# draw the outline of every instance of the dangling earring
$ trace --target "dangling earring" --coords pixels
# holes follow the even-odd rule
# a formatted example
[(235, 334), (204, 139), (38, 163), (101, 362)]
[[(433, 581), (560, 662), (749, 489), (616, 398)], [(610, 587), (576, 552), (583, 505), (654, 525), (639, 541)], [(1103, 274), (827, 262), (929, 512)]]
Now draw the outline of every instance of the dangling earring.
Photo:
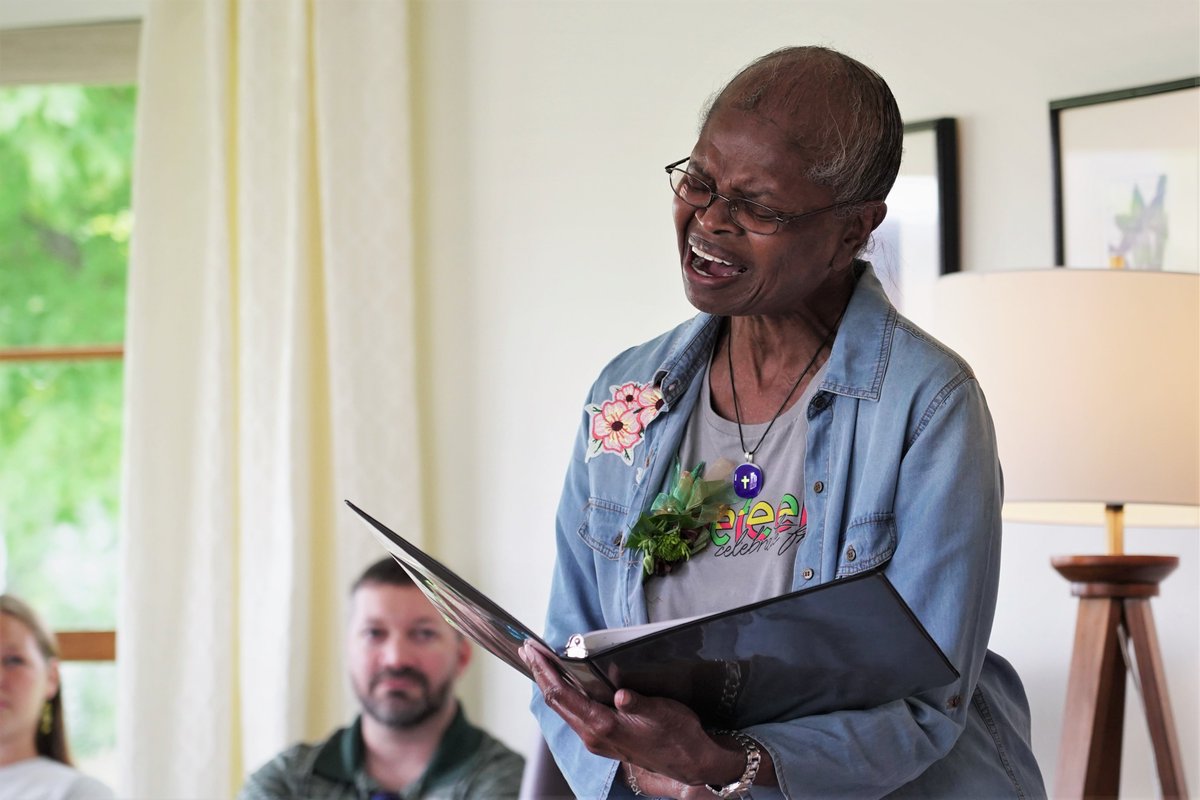
[(51, 702), (47, 701), (44, 706), (41, 717), (40, 730), (43, 735), (48, 735), (53, 731), (54, 715), (54, 711)]

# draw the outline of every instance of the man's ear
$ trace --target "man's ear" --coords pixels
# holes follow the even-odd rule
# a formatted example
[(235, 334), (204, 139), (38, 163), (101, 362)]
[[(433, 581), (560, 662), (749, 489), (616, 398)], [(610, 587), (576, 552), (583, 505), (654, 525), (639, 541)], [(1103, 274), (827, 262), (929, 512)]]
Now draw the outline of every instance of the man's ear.
[(457, 663), (459, 676), (463, 673), (470, 662), (473, 652), (470, 641), (464, 636), (460, 634), (458, 642)]

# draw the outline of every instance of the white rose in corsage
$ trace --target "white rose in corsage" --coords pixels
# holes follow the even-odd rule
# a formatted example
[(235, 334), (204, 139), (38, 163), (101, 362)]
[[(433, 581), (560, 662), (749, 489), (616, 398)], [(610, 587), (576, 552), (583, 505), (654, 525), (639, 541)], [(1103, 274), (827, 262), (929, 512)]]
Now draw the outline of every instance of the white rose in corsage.
[(687, 559), (704, 549), (710, 541), (713, 525), (736, 498), (729, 476), (733, 467), (733, 463), (723, 459), (714, 464), (714, 474), (706, 479), (704, 461), (690, 471), (681, 469), (681, 463), (676, 458), (667, 491), (658, 495), (647, 512), (643, 513), (631, 531), (626, 546), (642, 553), (644, 577), (669, 575), (677, 562)]

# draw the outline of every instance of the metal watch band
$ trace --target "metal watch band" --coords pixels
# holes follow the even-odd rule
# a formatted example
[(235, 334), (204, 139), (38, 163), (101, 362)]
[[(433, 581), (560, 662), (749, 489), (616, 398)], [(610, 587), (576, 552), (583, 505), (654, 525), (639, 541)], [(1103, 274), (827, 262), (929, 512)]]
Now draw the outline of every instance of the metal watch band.
[(744, 772), (738, 780), (722, 787), (706, 784), (706, 788), (719, 798), (737, 798), (744, 797), (750, 789), (757, 774), (761, 761), (761, 753), (757, 742), (742, 732), (729, 730), (713, 731), (714, 735), (727, 735), (732, 737), (745, 749), (746, 759), (746, 764)]

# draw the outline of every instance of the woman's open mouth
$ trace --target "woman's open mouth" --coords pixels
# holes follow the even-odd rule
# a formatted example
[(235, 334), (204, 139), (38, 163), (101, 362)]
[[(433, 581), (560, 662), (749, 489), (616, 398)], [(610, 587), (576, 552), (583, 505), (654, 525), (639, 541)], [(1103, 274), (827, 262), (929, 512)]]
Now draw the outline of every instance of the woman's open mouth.
[(689, 243), (688, 266), (694, 271), (705, 277), (720, 278), (729, 278), (746, 272), (747, 268), (708, 251), (704, 248), (703, 244)]

